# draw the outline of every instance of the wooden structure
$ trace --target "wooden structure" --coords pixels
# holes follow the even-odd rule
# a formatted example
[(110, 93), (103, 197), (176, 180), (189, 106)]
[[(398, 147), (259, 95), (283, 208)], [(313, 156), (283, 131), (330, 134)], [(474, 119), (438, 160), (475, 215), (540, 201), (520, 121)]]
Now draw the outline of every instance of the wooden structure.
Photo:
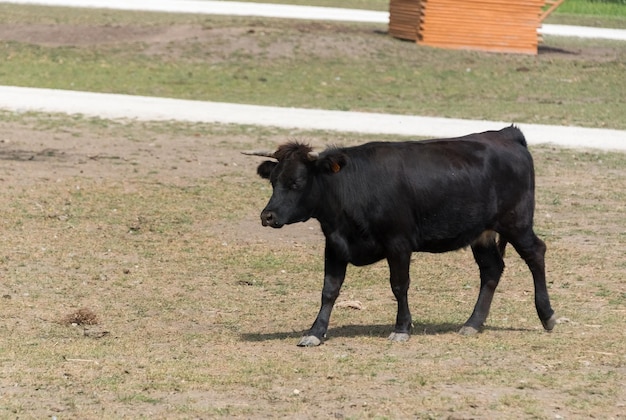
[(436, 47), (458, 49), (470, 49), (497, 52), (537, 54), (539, 38), (537, 31), (543, 20), (564, 0), (390, 0), (390, 11), (389, 32), (392, 36), (402, 39), (413, 40), (420, 44)]

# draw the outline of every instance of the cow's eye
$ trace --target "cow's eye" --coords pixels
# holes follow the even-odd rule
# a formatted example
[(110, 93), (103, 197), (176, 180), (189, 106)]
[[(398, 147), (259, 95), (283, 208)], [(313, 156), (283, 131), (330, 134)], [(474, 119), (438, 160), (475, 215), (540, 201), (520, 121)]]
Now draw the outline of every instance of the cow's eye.
[(298, 179), (294, 179), (296, 180), (292, 180), (288, 185), (290, 190), (298, 190), (302, 188), (303, 184), (302, 180)]

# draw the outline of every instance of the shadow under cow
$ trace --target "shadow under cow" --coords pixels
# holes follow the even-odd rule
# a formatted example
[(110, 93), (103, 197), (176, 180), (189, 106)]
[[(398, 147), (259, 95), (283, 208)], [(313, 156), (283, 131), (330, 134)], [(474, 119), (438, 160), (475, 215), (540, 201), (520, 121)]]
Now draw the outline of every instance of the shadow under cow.
[[(330, 328), (325, 341), (327, 341), (337, 338), (374, 337), (387, 338), (393, 330), (393, 325), (387, 324), (375, 324), (373, 325), (347, 325)], [(453, 323), (415, 323), (411, 334), (414, 336), (433, 335), (457, 333), (461, 327), (461, 324)], [(307, 330), (298, 331), (262, 333), (245, 333), (241, 334), (242, 341), (257, 342), (279, 340), (292, 339), (297, 340), (305, 334)], [(485, 326), (484, 331), (528, 331), (528, 329), (520, 328)]]

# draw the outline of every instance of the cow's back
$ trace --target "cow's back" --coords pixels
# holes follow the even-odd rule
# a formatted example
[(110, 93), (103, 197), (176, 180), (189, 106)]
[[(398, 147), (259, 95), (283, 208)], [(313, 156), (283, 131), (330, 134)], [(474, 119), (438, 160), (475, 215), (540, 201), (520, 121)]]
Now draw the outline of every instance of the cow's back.
[(376, 142), (350, 148), (331, 150), (326, 153), (340, 153), (345, 156), (346, 164), (341, 173), (331, 176), (327, 186), (328, 202), (335, 200), (340, 203), (339, 210), (345, 217), (345, 231), (360, 230), (360, 238), (375, 243), (403, 240), (415, 250), (441, 252), (465, 246), (486, 230), (497, 228), (498, 221), (505, 213), (525, 211), (532, 220), (534, 181), (533, 164), (522, 132), (513, 126), (504, 129), (450, 139), (401, 142)]

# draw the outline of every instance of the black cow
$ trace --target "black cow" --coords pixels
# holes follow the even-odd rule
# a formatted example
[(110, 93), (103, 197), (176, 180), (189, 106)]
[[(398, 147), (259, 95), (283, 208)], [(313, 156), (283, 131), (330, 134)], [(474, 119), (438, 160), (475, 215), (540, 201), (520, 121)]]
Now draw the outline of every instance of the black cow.
[(535, 186), (533, 161), (522, 133), (517, 127), (511, 126), (498, 131), (488, 131), (457, 138), (400, 142), (374, 142), (347, 148), (330, 148), (318, 154), (307, 145), (293, 142), (282, 145), (273, 153), (260, 154), (277, 160), (261, 162), (257, 171), (260, 176), (271, 181), (273, 193), (261, 216), (262, 225), (276, 228), (314, 218), (319, 221), (326, 239), (324, 281), (320, 310), (311, 328), (299, 341), (298, 346), (318, 346), (326, 334), (332, 309), (344, 280), (348, 263), (360, 266), (370, 264), (386, 258), (389, 266), (391, 288), (398, 304), (395, 328), (389, 338), (394, 341), (408, 341), (412, 323), (407, 296), (410, 281), (409, 268), (412, 252), (446, 252), (470, 246), (480, 270), (480, 292), (473, 312), (460, 330), (461, 334), (476, 334), (484, 323), (504, 267), (503, 257), (506, 244), (510, 242), (529, 267), (534, 281), (536, 310), (544, 328), (549, 331), (555, 326), (556, 318), (550, 303), (546, 285), (544, 264), (545, 244), (533, 231), (534, 197)]

